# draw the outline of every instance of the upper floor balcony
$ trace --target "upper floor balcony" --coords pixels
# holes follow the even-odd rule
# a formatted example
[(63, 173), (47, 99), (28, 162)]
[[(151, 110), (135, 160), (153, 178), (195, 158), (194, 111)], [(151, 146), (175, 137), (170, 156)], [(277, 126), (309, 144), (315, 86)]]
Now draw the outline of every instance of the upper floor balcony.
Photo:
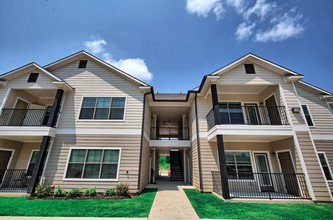
[(286, 110), (284, 106), (258, 106), (255, 104), (245, 105), (243, 106), (239, 103), (220, 103), (219, 106), (219, 113), (220, 123), (216, 124), (214, 116), (214, 112), (213, 109), (207, 114), (206, 119), (207, 119), (208, 131), (216, 125), (274, 125), (278, 126), (283, 125), (289, 125), (288, 118), (287, 120)]

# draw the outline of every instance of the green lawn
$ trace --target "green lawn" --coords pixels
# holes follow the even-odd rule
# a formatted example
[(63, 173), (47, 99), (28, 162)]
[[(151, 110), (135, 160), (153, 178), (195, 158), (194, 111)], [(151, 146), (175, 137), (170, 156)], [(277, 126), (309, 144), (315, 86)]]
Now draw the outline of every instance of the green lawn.
[(138, 197), (130, 199), (113, 200), (109, 199), (103, 199), (99, 200), (95, 199), (77, 200), (28, 200), (24, 197), (0, 197), (0, 216), (45, 216), (74, 217), (72, 216), (81, 217), (148, 217), (156, 193), (156, 189), (145, 189)]
[(251, 203), (229, 202), (225, 202), (214, 195), (209, 193), (201, 193), (195, 190), (189, 189), (185, 189), (185, 192), (195, 210), (200, 218), (232, 219), (333, 219), (333, 204), (284, 204), (262, 203)]

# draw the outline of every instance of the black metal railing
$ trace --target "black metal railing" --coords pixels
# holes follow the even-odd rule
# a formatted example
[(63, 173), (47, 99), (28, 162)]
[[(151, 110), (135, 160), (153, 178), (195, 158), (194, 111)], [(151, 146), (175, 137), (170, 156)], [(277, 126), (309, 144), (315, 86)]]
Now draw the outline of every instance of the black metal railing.
[(150, 138), (152, 140), (189, 140), (189, 128), (187, 127), (151, 127)]
[(9, 169), (5, 170), (0, 170), (0, 192), (26, 192), (28, 186), (30, 182), (31, 176), (32, 171), (31, 170), (23, 169)]
[[(246, 175), (242, 174), (235, 173), (233, 174), (228, 174), (228, 182), (230, 194), (230, 198), (244, 198), (267, 199), (311, 199), (306, 186), (305, 175), (302, 173), (246, 173)], [(222, 189), (220, 177), (220, 173), (216, 171), (212, 171), (213, 183), (213, 190), (217, 193), (221, 193)], [(236, 179), (240, 176), (247, 176), (247, 179)]]
[(0, 126), (46, 126), (49, 116), (49, 112), (45, 109), (2, 109), (0, 117)]
[[(286, 113), (285, 106), (268, 107), (270, 106), (248, 106), (226, 106), (220, 107), (219, 111), (220, 119), (220, 124), (237, 124), (258, 125), (289, 125)], [(208, 126), (208, 131), (215, 126), (214, 112), (212, 108), (208, 114), (207, 114), (206, 118)]]

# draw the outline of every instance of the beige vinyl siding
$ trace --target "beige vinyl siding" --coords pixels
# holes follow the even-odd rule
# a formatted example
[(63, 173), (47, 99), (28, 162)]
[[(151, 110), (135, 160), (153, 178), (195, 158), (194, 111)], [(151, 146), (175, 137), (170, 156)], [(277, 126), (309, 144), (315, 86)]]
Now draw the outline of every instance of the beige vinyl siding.
[[(104, 135), (106, 136), (90, 135), (83, 136), (77, 135), (57, 135), (54, 141), (45, 175), (46, 179), (45, 178), (46, 183), (50, 183), (68, 189), (76, 187), (83, 188), (96, 187), (97, 191), (102, 191), (107, 188), (114, 187), (120, 183), (125, 183), (129, 184), (130, 190), (132, 192), (137, 192), (138, 175), (139, 167), (140, 136), (120, 135)], [(81, 147), (85, 148), (87, 147), (92, 148), (96, 147), (105, 148), (121, 148), (121, 153), (119, 173), (119, 177), (118, 181), (71, 181), (63, 180), (66, 170), (69, 152), (71, 147)]]
[(0, 139), (0, 149), (4, 149), (4, 150), (8, 149), (10, 150), (14, 150), (14, 154), (12, 154), (12, 157), (8, 168), (11, 169), (15, 169), (15, 166), (17, 162), (19, 156), (22, 148), (22, 142), (13, 141), (5, 139)]
[(315, 150), (310, 138), (310, 134), (307, 132), (296, 131), (296, 135), (303, 155), (305, 166), (306, 164), (308, 174), (311, 182), (314, 193), (315, 196), (317, 201), (331, 201), (330, 194), (327, 187), (325, 183), (325, 178), (322, 172), (320, 167), (320, 163), (317, 158)]
[(200, 187), (199, 174), (199, 160), (198, 156), (197, 135), (196, 123), (197, 123), (195, 115), (195, 101), (193, 101), (191, 107), (189, 114), (189, 127), (191, 128), (190, 133), (191, 134), (190, 137), (192, 139), (191, 144), (191, 162), (192, 166), (191, 177), (192, 185), (197, 189), (201, 188)]
[[(17, 77), (8, 81), (6, 85), (6, 88), (21, 89), (55, 89), (57, 88), (53, 83), (55, 80), (38, 71), (32, 71), (30, 72)], [(27, 82), (28, 79), (31, 72), (38, 73), (36, 72), (40, 73), (39, 74), (37, 81), (38, 82), (31, 83), (33, 82)]]
[(315, 127), (310, 127), (311, 131), (312, 134), (325, 135), (333, 135), (333, 118), (329, 108), (326, 101), (324, 100), (320, 100), (319, 95), (312, 92), (308, 91), (301, 87), (297, 86), (297, 90), (301, 104), (306, 105), (307, 105), (311, 115), (311, 117), (314, 123)]
[(27, 143), (23, 143), (18, 159), (16, 164), (15, 169), (27, 169), (29, 164), (31, 155), (33, 150), (39, 151), (40, 143), (39, 143), (25, 142)]
[[(123, 77), (104, 68), (91, 61), (88, 60), (87, 69), (77, 69), (79, 60), (54, 71), (53, 74), (63, 79), (72, 86), (76, 90), (66, 94), (65, 102), (59, 124), (57, 128), (91, 128), (128, 129), (141, 129), (143, 105), (143, 94), (139, 92), (139, 86), (132, 83)], [(101, 97), (99, 96), (108, 97), (126, 97), (127, 101), (125, 111), (125, 121), (114, 121), (106, 120), (102, 121), (90, 120), (77, 120), (79, 116), (82, 99), (84, 97)]]
[(288, 111), (292, 121), (289, 123), (291, 123), (295, 125), (305, 125), (306, 122), (304, 120), (301, 114), (297, 113), (292, 113), (291, 108), (296, 107), (302, 108), (301, 107), (299, 104), (299, 102), (296, 94), (292, 84), (288, 83), (281, 83), (281, 87), (288, 107)]
[[(315, 141), (316, 148), (318, 152), (325, 152), (327, 160), (330, 166), (331, 172), (333, 172), (333, 141)], [(328, 181), (328, 183), (330, 187), (331, 192), (333, 192), (333, 181), (331, 180), (332, 181)]]
[(38, 98), (34, 96), (23, 90), (14, 90), (12, 89), (10, 93), (4, 106), (4, 108), (14, 108), (18, 98), (20, 98), (24, 100), (34, 104), (38, 104)]
[(282, 77), (278, 74), (277, 74), (258, 65), (254, 64), (256, 74), (246, 74), (245, 71), (244, 66), (245, 65), (241, 64), (221, 76), (221, 80), (218, 82), (222, 85), (273, 85), (278, 84), (283, 82), (283, 77)]

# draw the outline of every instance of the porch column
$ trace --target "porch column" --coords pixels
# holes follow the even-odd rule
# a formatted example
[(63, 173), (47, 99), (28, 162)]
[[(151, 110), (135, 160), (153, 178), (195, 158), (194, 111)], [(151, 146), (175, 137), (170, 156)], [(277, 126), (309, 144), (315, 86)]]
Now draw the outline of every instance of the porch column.
[(39, 182), (39, 179), (42, 173), (44, 161), (45, 161), (47, 155), (47, 151), (50, 141), (51, 137), (49, 136), (43, 136), (43, 138), (40, 146), (39, 153), (35, 166), (35, 167), (32, 174), (28, 188), (28, 194), (32, 194), (35, 190), (35, 188)]
[[(227, 171), (226, 166), (225, 153), (224, 146), (223, 135), (218, 135), (216, 136), (217, 140), (218, 155), (219, 161), (219, 167), (221, 180), (222, 188), (222, 195), (224, 199), (230, 199), (229, 187), (228, 182)], [(213, 106), (214, 118), (215, 125), (219, 125), (221, 123), (219, 111), (219, 106), (218, 99), (217, 88), (215, 84), (212, 84), (211, 87), (212, 102)]]
[(64, 91), (61, 89), (57, 89), (57, 91), (54, 100), (52, 109), (50, 115), (47, 125), (49, 127), (55, 127), (58, 117), (57, 117), (59, 112), (62, 98), (63, 94)]

